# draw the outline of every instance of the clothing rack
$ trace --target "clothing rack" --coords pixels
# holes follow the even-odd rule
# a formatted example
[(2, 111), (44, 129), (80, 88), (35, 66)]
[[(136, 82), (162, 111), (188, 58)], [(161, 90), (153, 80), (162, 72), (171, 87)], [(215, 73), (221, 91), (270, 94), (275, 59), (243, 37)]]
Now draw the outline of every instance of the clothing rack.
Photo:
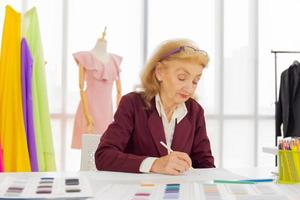
[[(275, 54), (274, 55), (274, 62), (275, 66), (274, 64), (275, 70), (275, 104), (277, 100), (277, 54), (300, 54), (300, 51), (291, 51), (279, 50), (275, 51), (277, 50), (271, 50), (271, 53)], [(275, 147), (277, 147), (277, 139), (276, 130), (275, 133)], [(277, 166), (277, 155), (275, 158), (275, 166)], [(275, 124), (275, 131), (276, 129), (276, 122)]]
[[(275, 67), (274, 65), (275, 69), (275, 103), (277, 100), (277, 54), (300, 54), (300, 51), (284, 51), (280, 50), (274, 51), (276, 50), (271, 50), (271, 53), (275, 54), (274, 55)], [(275, 131), (275, 146), (277, 146), (277, 136)], [(276, 124), (275, 125), (276, 127)]]
[(300, 54), (300, 51), (277, 51), (271, 50), (271, 53), (274, 53), (275, 65), (275, 103), (277, 100), (277, 54)]

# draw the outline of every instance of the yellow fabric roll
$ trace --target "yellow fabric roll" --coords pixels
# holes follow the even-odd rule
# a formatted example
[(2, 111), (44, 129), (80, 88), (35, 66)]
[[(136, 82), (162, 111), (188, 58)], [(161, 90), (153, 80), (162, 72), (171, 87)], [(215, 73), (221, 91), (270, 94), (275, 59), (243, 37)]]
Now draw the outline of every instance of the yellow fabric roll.
[(26, 135), (24, 125), (22, 105), (21, 76), (20, 57), (21, 25), (20, 21), (21, 19), (21, 15), (9, 6), (6, 6), (6, 11), (3, 31), (1, 55), (0, 60), (0, 132), (0, 136), (3, 152), (4, 172), (25, 171), (31, 171)]

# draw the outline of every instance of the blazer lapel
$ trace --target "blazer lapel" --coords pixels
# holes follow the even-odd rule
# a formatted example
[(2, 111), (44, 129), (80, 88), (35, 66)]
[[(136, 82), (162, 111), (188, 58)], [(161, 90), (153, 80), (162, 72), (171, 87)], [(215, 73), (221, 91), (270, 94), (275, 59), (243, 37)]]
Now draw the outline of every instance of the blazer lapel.
[(160, 155), (160, 156), (164, 156), (168, 154), (168, 152), (160, 143), (160, 141), (162, 141), (166, 144), (166, 140), (163, 126), (162, 121), (158, 114), (156, 110), (152, 110), (154, 111), (150, 114), (150, 116), (148, 120), (148, 126), (152, 136), (153, 140)]
[(191, 124), (187, 117), (186, 116), (177, 124), (176, 122), (173, 138), (171, 148), (174, 150), (179, 151), (183, 151), (185, 150), (185, 146), (187, 143), (187, 142), (191, 140)]

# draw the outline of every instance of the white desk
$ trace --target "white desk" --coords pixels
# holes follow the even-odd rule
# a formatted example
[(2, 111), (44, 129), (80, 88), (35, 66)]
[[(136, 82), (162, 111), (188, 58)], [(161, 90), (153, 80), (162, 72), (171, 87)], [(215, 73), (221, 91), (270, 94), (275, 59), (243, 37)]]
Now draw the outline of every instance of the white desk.
[[(43, 172), (35, 173), (0, 173), (0, 180), (8, 176), (17, 177), (39, 177), (43, 176), (66, 177), (87, 177), (89, 183), (91, 187), (95, 199), (103, 199), (103, 195), (102, 197), (96, 195), (100, 192), (105, 190), (109, 185), (116, 184), (138, 184), (142, 182), (154, 182), (159, 184), (176, 183), (206, 183), (210, 182), (215, 179), (224, 179), (228, 180), (232, 179), (259, 178), (274, 178), (271, 173), (275, 169), (251, 168), (245, 168), (241, 169), (232, 169), (228, 170), (222, 169), (197, 169), (197, 173), (190, 174), (178, 176), (172, 176), (153, 174), (134, 174), (128, 173), (106, 172), (95, 172), (91, 171), (87, 172), (53, 172), (41, 173)], [(286, 193), (290, 193), (288, 198), (291, 200), (300, 200), (300, 184), (298, 185), (279, 185)]]

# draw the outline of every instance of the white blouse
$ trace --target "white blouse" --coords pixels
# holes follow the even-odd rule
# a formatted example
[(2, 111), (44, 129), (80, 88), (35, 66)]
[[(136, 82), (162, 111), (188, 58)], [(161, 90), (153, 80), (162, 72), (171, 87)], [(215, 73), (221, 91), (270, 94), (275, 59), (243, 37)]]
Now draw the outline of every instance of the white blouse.
[[(178, 124), (183, 118), (184, 118), (187, 113), (187, 109), (185, 103), (183, 103), (177, 106), (172, 114), (170, 122), (168, 120), (165, 113), (159, 94), (158, 93), (155, 97), (156, 108), (158, 112), (159, 116), (163, 119), (162, 120), (166, 141), (167, 147), (171, 147), (172, 142), (176, 123), (176, 120)], [(158, 157), (147, 157), (147, 158), (143, 160), (139, 168), (140, 172), (149, 173), (152, 166), (152, 165), (157, 158)]]

